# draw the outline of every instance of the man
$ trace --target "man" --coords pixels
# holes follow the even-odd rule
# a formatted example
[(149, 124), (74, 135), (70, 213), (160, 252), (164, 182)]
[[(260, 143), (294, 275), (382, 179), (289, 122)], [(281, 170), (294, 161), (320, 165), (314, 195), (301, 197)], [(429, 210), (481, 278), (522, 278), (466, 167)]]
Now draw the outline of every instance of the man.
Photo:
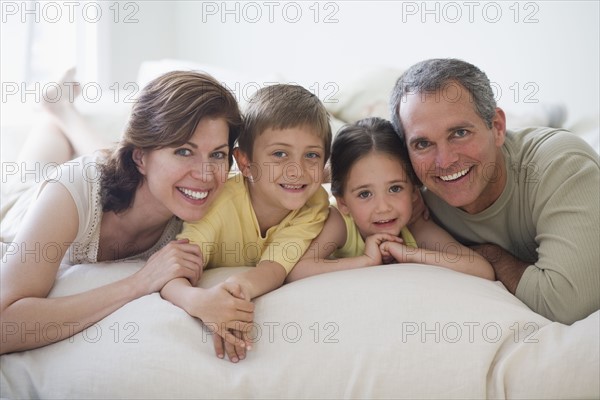
[(407, 148), (415, 171), (425, 188), (422, 194), (435, 219), (460, 241), (471, 246), (490, 261), (498, 279), (514, 294), (536, 312), (552, 320), (569, 324), (584, 318), (600, 308), (600, 258), (598, 246), (600, 231), (600, 170), (598, 154), (581, 139), (565, 131), (547, 128), (534, 128), (507, 132), (505, 114), (496, 104), (489, 80), (483, 72), (471, 64), (455, 59), (432, 59), (414, 65), (398, 79), (391, 98), (392, 119)]

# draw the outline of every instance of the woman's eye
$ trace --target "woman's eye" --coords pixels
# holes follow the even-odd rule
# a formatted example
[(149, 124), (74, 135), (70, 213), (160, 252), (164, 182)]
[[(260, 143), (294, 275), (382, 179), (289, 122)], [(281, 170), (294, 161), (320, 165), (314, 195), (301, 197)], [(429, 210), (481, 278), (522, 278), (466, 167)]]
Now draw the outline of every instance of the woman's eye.
[(371, 196), (371, 192), (367, 191), (362, 191), (358, 193), (358, 197), (361, 199), (365, 199), (370, 197)]
[(391, 192), (394, 193), (398, 193), (402, 191), (402, 187), (399, 185), (394, 185), (389, 188), (390, 193)]
[(211, 158), (216, 159), (226, 159), (228, 155), (227, 154), (227, 153), (220, 151), (219, 151), (211, 154)]
[(189, 156), (192, 154), (191, 150), (190, 150), (186, 148), (179, 148), (181, 149), (177, 149), (175, 152), (176, 155), (185, 156)]
[(315, 152), (310, 152), (306, 154), (306, 158), (313, 159), (315, 159), (320, 158), (320, 154)]
[(277, 151), (273, 153), (273, 157), (274, 156), (278, 158), (282, 158), (287, 156), (287, 153), (286, 153), (282, 151)]

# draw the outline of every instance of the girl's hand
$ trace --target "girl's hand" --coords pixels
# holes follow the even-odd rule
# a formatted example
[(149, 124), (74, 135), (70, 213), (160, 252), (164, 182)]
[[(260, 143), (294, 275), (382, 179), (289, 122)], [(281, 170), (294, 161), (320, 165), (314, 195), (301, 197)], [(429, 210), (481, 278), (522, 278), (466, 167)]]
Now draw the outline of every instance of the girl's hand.
[(138, 282), (142, 282), (144, 295), (160, 291), (166, 283), (176, 278), (185, 278), (190, 282), (192, 286), (196, 285), (202, 274), (203, 268), (203, 258), (199, 247), (194, 244), (190, 244), (187, 239), (179, 239), (171, 242), (155, 253), (150, 257), (144, 267), (134, 275)]
[(397, 262), (414, 262), (409, 257), (414, 254), (414, 249), (407, 247), (404, 243), (400, 242), (394, 242), (388, 241), (380, 244), (379, 248), (381, 253), (384, 258), (391, 258)]
[(402, 238), (390, 234), (382, 233), (380, 234), (375, 234), (368, 237), (365, 241), (365, 246), (364, 255), (368, 258), (370, 266), (380, 265), (384, 263), (384, 261), (389, 259), (381, 250), (381, 246), (383, 243), (390, 242), (403, 243)]

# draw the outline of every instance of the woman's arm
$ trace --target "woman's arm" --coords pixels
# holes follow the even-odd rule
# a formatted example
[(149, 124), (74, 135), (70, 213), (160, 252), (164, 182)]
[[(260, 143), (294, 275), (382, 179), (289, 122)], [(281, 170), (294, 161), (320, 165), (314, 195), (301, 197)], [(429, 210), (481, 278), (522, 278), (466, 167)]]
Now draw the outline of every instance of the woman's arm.
[(473, 250), (459, 243), (447, 232), (432, 221), (420, 218), (409, 227), (420, 248), (411, 248), (399, 243), (386, 242), (381, 245), (382, 254), (390, 254), (399, 262), (410, 262), (441, 266), (465, 273), (491, 280), (495, 280), (495, 275), (491, 265), (486, 259)]
[[(191, 280), (198, 280), (199, 268), (188, 261), (190, 249), (195, 246), (180, 242), (173, 242), (152, 256), (140, 271), (122, 280), (79, 294), (55, 298), (46, 298), (54, 284), (59, 266), (68, 248), (75, 239), (79, 228), (78, 214), (74, 201), (65, 187), (58, 183), (48, 183), (30, 209), (12, 245), (17, 250), (12, 254), (6, 255), (1, 269), (0, 290), (0, 320), (3, 340), (1, 354), (40, 347), (69, 337), (79, 332), (113, 312), (125, 304), (141, 296), (160, 290), (165, 283), (176, 277), (185, 277)], [(60, 327), (50, 335), (45, 335), (49, 327)]]

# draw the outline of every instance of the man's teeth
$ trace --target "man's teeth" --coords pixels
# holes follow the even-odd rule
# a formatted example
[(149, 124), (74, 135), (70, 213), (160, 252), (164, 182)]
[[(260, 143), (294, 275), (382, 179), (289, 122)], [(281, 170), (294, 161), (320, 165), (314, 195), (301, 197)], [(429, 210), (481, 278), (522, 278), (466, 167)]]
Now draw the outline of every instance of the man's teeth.
[(463, 170), (450, 175), (442, 176), (440, 176), (440, 180), (441, 179), (444, 181), (452, 181), (457, 179), (467, 174), (468, 173), (470, 168), (467, 168)]
[(194, 191), (189, 189), (183, 188), (179, 188), (180, 191), (188, 197), (197, 200), (203, 199), (207, 197), (208, 195), (208, 191)]

